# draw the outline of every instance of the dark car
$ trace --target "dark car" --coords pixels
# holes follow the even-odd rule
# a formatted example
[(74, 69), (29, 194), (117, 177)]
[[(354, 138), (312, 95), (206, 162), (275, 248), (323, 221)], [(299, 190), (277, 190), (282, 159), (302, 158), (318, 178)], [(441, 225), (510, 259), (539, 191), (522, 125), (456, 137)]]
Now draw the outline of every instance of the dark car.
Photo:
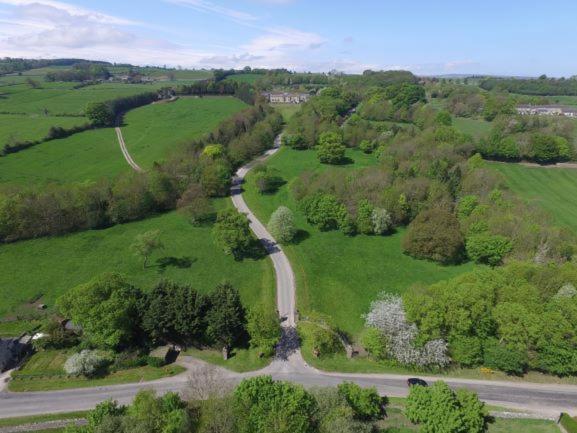
[(418, 378), (409, 378), (407, 381), (408, 386), (420, 386), (427, 387), (428, 385), (426, 381)]

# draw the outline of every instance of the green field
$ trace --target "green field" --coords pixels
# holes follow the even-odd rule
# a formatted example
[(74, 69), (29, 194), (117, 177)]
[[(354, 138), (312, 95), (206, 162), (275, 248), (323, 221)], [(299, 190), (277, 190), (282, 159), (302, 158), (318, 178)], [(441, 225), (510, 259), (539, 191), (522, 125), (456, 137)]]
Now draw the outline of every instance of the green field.
[(453, 117), (453, 126), (460, 130), (462, 132), (470, 135), (477, 139), (487, 135), (491, 130), (492, 124), (482, 119), (467, 118), (459, 117)]
[[(73, 182), (99, 179), (103, 177), (111, 177), (130, 169), (122, 154), (113, 128), (104, 128), (79, 133), (64, 139), (53, 140), (5, 157), (0, 158), (0, 183), (16, 183), (20, 184), (52, 182)], [(126, 117), (126, 126), (122, 128), (126, 144), (133, 158), (145, 168), (152, 166), (153, 162), (163, 158), (180, 143), (209, 132), (220, 122), (246, 106), (242, 101), (231, 97), (208, 97), (204, 98), (186, 98), (169, 103), (151, 105), (132, 110)]]
[(125, 116), (122, 131), (128, 150), (135, 161), (144, 168), (150, 168), (154, 162), (163, 159), (169, 152), (180, 144), (202, 135), (215, 129), (221, 121), (248, 106), (244, 102), (232, 97), (206, 97), (204, 98), (181, 98), (173, 102), (149, 105), (131, 111)]
[(558, 224), (568, 227), (577, 233), (577, 170), (573, 169), (534, 167), (529, 167), (516, 164), (490, 163), (490, 166), (497, 170), (505, 176), (507, 183), (511, 190), (524, 199), (537, 203), (544, 209), (552, 214)]
[(272, 104), (273, 107), (282, 115), (285, 122), (287, 122), (291, 119), (294, 114), (300, 110), (301, 106), (298, 104)]
[(246, 73), (242, 74), (235, 74), (227, 77), (226, 80), (231, 80), (236, 81), (240, 83), (246, 83), (253, 84), (263, 77), (264, 75), (260, 74)]
[(167, 83), (139, 84), (105, 83), (83, 87), (79, 89), (73, 89), (74, 83), (49, 83), (36, 79), (42, 88), (33, 89), (26, 83), (13, 86), (0, 86), (0, 112), (14, 113), (41, 114), (66, 114), (78, 115), (83, 113), (87, 103), (103, 101), (142, 93), (154, 90)]
[[(429, 284), (473, 269), (473, 265), (443, 267), (431, 262), (416, 260), (402, 254), (400, 245), (403, 234), (402, 230), (392, 236), (384, 237), (359, 235), (354, 237), (348, 237), (338, 231), (321, 232), (307, 224), (289, 193), (289, 184), (304, 170), (326, 170), (328, 166), (319, 164), (314, 151), (300, 151), (284, 148), (267, 163), (278, 171), (287, 182), (275, 195), (260, 195), (254, 188), (248, 175), (245, 198), (249, 206), (266, 225), (272, 212), (280, 205), (286, 205), (294, 211), (297, 226), (309, 234), (299, 243), (285, 248), (297, 277), (297, 305), (302, 315), (314, 310), (329, 314), (341, 329), (355, 335), (363, 328), (362, 314), (368, 312), (369, 304), (381, 291), (401, 292), (414, 284), (422, 283)], [(348, 156), (354, 160), (354, 164), (333, 168), (342, 171), (344, 176), (350, 169), (376, 164), (376, 157), (348, 149)]]
[(38, 115), (22, 115), (0, 114), (0, 147), (9, 142), (19, 141), (38, 140), (44, 138), (52, 126), (67, 128), (87, 123), (87, 119), (83, 117), (57, 117)]
[[(263, 298), (273, 299), (274, 282), (271, 263), (267, 257), (257, 260), (248, 259), (239, 262), (224, 254), (214, 243), (210, 227), (193, 227), (179, 213), (169, 213), (142, 221), (116, 226), (107, 229), (81, 232), (65, 236), (24, 241), (0, 246), (0, 309), (0, 316), (6, 316), (17, 307), (40, 295), (44, 303), (52, 308), (57, 297), (76, 285), (83, 283), (104, 272), (120, 272), (126, 275), (130, 281), (144, 289), (149, 288), (162, 278), (190, 284), (201, 291), (208, 291), (226, 279), (240, 290), (244, 303), (250, 305)], [(141, 260), (133, 255), (130, 248), (136, 235), (155, 229), (160, 229), (165, 249), (155, 254), (147, 268), (143, 270)], [(219, 204), (228, 206), (228, 201)]]

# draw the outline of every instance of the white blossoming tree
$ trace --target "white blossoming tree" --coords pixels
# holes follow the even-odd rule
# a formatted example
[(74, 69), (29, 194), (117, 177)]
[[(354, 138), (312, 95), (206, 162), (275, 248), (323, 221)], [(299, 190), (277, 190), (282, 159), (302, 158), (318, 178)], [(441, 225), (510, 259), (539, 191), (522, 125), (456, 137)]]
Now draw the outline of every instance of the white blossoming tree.
[(423, 367), (428, 366), (445, 367), (450, 361), (447, 352), (447, 343), (440, 339), (427, 342), (423, 347), (416, 347), (415, 342), (418, 332), (416, 325), (407, 321), (401, 296), (384, 293), (380, 298), (372, 303), (370, 312), (365, 316), (366, 326), (378, 329), (384, 336), (389, 343), (387, 347), (388, 355), (403, 364)]
[(68, 358), (64, 365), (64, 369), (67, 374), (76, 375), (92, 376), (102, 367), (106, 360), (95, 351), (89, 350), (82, 350), (81, 352), (74, 354)]

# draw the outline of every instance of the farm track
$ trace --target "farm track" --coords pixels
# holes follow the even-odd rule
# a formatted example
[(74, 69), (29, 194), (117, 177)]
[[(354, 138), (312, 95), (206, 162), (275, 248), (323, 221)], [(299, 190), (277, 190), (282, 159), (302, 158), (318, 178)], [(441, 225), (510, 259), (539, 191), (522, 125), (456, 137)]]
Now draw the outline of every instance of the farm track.
[(129, 153), (124, 140), (121, 129), (118, 125), (115, 130), (120, 147), (124, 157), (127, 162), (135, 171), (140, 172), (145, 172), (133, 159)]

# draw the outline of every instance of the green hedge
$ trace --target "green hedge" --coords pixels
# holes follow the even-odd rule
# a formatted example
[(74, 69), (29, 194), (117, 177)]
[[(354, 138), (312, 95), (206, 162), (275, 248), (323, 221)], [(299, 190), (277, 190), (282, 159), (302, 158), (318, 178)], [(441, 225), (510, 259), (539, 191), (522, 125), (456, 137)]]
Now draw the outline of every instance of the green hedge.
[(569, 415), (566, 413), (562, 413), (559, 422), (565, 429), (568, 433), (577, 433), (577, 421)]

